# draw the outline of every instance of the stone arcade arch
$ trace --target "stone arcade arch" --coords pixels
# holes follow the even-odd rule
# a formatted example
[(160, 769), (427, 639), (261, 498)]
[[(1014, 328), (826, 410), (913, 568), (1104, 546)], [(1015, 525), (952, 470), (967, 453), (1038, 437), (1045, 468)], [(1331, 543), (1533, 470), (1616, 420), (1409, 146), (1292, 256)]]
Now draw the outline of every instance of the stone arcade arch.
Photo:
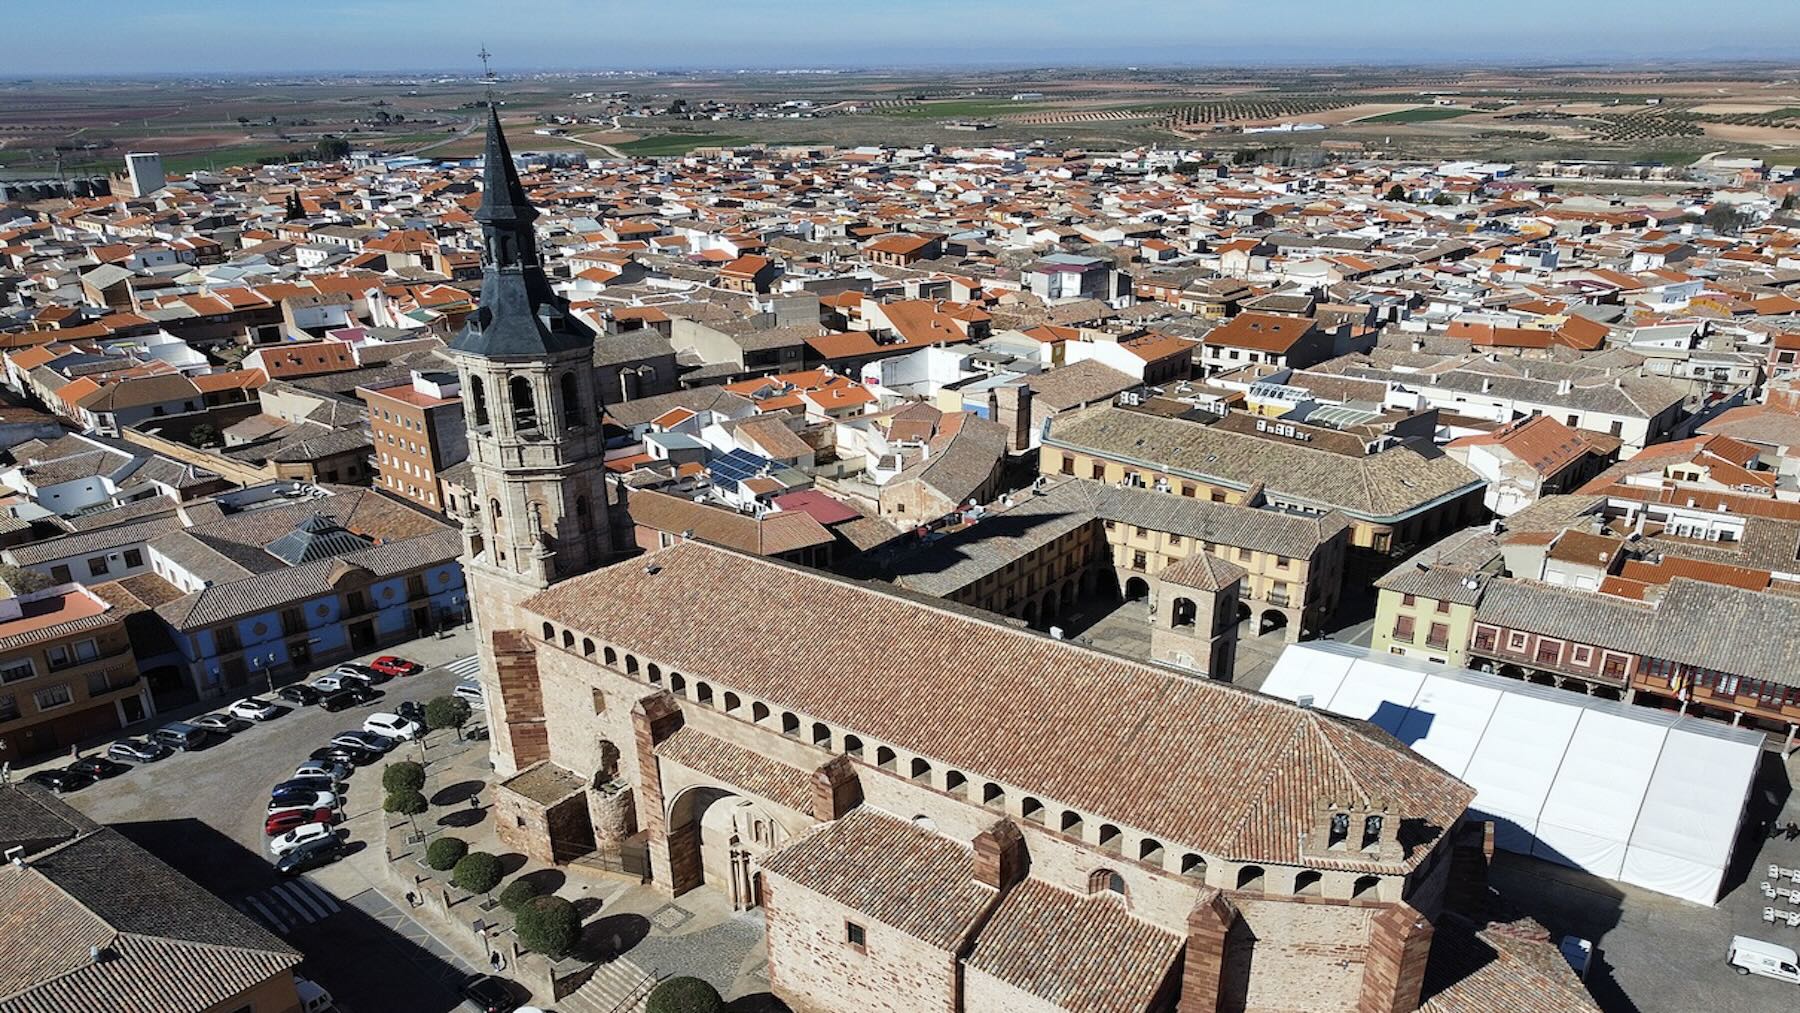
[(760, 860), (785, 841), (786, 834), (780, 824), (758, 804), (719, 786), (701, 785), (685, 789), (670, 802), (667, 821), (671, 871), (677, 893), (690, 886), (709, 885), (721, 889), (730, 899), (734, 910), (748, 910), (761, 905), (757, 873)]

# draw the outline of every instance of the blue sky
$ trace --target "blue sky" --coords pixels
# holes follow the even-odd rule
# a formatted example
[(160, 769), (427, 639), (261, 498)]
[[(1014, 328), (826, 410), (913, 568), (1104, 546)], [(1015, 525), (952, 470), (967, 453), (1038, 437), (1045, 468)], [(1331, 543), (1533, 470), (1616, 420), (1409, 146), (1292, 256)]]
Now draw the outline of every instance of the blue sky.
[(1054, 65), (1064, 66), (1427, 63), (1663, 62), (1673, 60), (1800, 59), (1800, 2), (1793, 0), (1152, 0), (517, 0), (188, 0), (179, 4), (83, 0), (76, 15), (66, 3), (6, 3), (7, 45), (0, 76), (164, 72), (368, 71), (473, 68), (475, 51), (485, 42), (502, 70), (861, 66), (911, 67)]

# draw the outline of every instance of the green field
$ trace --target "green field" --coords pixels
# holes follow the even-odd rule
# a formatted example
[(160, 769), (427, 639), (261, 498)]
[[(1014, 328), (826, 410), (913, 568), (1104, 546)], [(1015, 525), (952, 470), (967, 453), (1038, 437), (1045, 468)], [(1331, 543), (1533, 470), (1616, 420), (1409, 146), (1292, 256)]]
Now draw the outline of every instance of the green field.
[(1418, 123), (1452, 119), (1468, 115), (1473, 111), (1462, 108), (1432, 106), (1395, 111), (1358, 120), (1357, 123)]
[(1041, 103), (1015, 102), (1005, 99), (969, 99), (961, 100), (932, 101), (907, 105), (887, 107), (876, 110), (880, 115), (909, 119), (957, 119), (978, 118), (1041, 111), (1057, 107)]
[(699, 147), (727, 146), (743, 143), (744, 139), (736, 136), (719, 134), (672, 133), (641, 138), (637, 140), (611, 145), (624, 153), (635, 155), (656, 156), (685, 154)]

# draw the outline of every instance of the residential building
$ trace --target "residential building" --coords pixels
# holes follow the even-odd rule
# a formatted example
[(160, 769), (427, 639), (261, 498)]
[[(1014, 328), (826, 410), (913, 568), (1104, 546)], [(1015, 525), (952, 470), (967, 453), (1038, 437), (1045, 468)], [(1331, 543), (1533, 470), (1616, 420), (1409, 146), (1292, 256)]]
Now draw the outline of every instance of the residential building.
[(70, 745), (110, 733), (157, 713), (148, 685), (140, 677), (127, 622), (148, 608), (120, 583), (52, 583), (15, 570), (14, 583), (0, 599), (0, 760), (16, 766), (66, 750)]
[(453, 372), (422, 372), (414, 370), (408, 382), (375, 388), (359, 388), (358, 392), (367, 406), (370, 434), (376, 464), (375, 487), (436, 512), (445, 512), (447, 501), (438, 479), (439, 472), (466, 459), (468, 451), (459, 377)]

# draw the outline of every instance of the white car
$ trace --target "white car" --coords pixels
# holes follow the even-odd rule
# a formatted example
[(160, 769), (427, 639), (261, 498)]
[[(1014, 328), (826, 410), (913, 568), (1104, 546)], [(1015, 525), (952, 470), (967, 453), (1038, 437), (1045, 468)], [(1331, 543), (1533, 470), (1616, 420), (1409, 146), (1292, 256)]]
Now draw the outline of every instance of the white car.
[(343, 681), (341, 677), (334, 673), (318, 677), (308, 684), (319, 693), (331, 693), (343, 688)]
[(453, 695), (464, 700), (477, 707), (483, 705), (484, 701), (483, 693), (480, 684), (473, 679), (459, 682), (453, 690)]
[(269, 840), (268, 845), (271, 856), (279, 858), (303, 844), (335, 835), (334, 828), (326, 824), (305, 824)]
[(363, 724), (363, 730), (398, 740), (410, 740), (419, 736), (425, 730), (419, 723), (389, 712), (378, 712), (368, 717)]
[(280, 710), (272, 702), (256, 697), (251, 697), (233, 703), (227, 709), (227, 714), (234, 718), (258, 722), (270, 720), (279, 714)]

